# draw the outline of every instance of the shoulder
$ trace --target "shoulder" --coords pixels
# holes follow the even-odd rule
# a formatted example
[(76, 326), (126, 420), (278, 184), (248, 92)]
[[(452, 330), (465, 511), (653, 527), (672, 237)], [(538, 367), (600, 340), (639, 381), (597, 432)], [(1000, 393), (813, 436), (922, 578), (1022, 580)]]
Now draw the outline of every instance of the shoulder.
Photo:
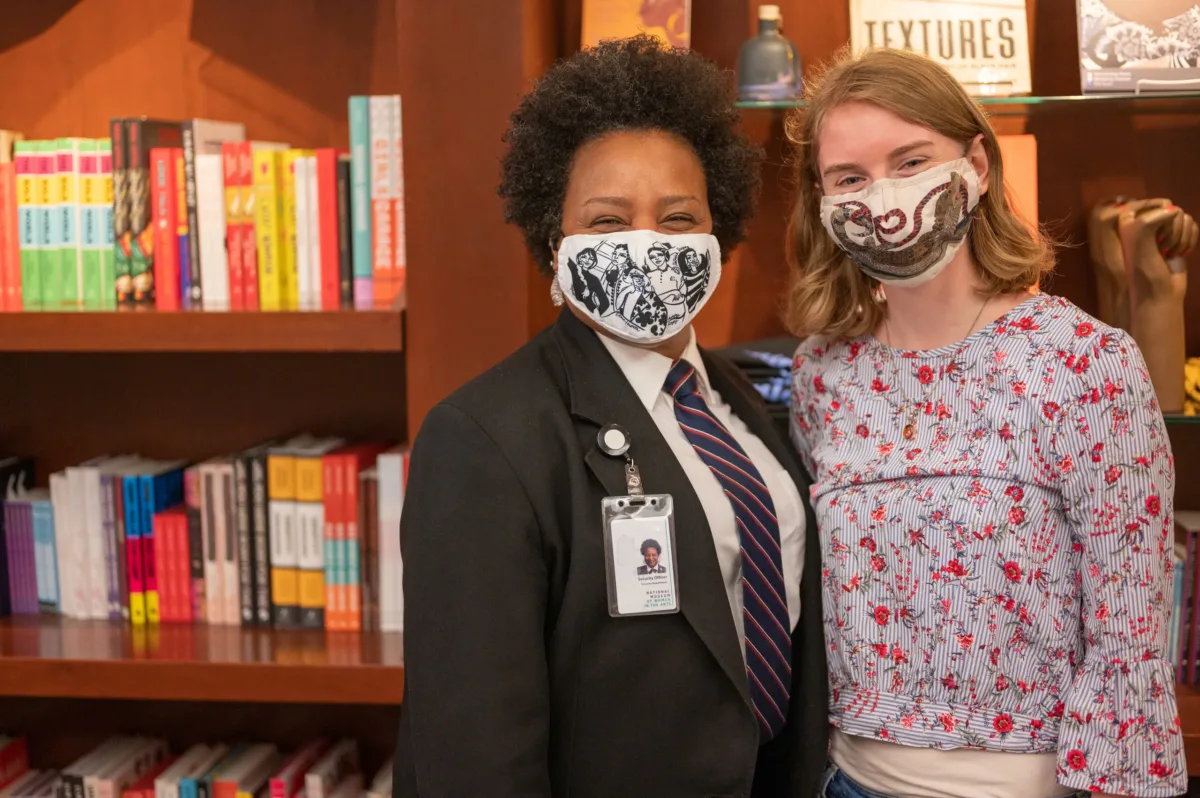
[(793, 358), (792, 370), (793, 376), (793, 385), (799, 387), (816, 381), (824, 382), (830, 374), (841, 368), (852, 366), (866, 347), (866, 341), (861, 337), (851, 339), (833, 338), (821, 335), (805, 338), (798, 346)]
[(1149, 387), (1149, 378), (1142, 353), (1129, 333), (1101, 322), (1067, 299), (1050, 295), (1043, 295), (1036, 300), (1017, 307), (997, 329), (997, 333), (1026, 351), (1031, 370), (1039, 371), (1042, 379), (1051, 380), (1061, 389), (1057, 392), (1065, 398), (1098, 389), (1109, 392)]

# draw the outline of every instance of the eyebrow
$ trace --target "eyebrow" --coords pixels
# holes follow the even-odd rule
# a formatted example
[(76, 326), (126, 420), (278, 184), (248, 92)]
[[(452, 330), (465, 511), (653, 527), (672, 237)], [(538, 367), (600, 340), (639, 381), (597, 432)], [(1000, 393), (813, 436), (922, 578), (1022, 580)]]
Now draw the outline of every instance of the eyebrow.
[[(894, 160), (903, 156), (914, 150), (924, 146), (932, 146), (933, 142), (928, 140), (920, 140), (896, 148), (888, 154), (888, 160)], [(829, 166), (823, 171), (822, 176), (826, 177), (832, 174), (842, 172), (853, 171), (860, 168), (858, 164), (852, 163), (843, 163)]]
[[(615, 205), (620, 207), (629, 208), (632, 204), (628, 198), (617, 196), (599, 196), (590, 198), (583, 203), (583, 206), (598, 205)], [(664, 206), (688, 201), (699, 202), (699, 198), (692, 195), (670, 195), (660, 198), (658, 202), (660, 206)]]

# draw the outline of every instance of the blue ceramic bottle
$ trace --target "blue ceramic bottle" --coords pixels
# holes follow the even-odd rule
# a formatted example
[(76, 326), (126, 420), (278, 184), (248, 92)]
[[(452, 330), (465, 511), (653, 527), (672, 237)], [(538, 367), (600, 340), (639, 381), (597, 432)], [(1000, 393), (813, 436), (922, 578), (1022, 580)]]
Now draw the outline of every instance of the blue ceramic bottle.
[(740, 49), (738, 63), (738, 100), (752, 102), (779, 102), (794, 101), (799, 96), (801, 89), (801, 67), (799, 57), (794, 44), (782, 36), (780, 31), (782, 20), (778, 5), (760, 5), (758, 9), (758, 35), (746, 42)]

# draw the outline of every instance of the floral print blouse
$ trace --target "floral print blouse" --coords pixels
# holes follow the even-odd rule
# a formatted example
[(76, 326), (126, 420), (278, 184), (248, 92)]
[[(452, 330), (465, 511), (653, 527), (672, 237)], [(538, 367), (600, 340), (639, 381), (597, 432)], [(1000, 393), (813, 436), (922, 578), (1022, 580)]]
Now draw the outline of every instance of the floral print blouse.
[(915, 746), (1058, 753), (1057, 780), (1066, 787), (1137, 796), (1171, 796), (1186, 791), (1186, 767), (1175, 697), (1175, 678), (1165, 650), (1172, 601), (1173, 459), (1161, 413), (1140, 352), (1128, 333), (1105, 326), (1064, 299), (1038, 294), (956, 345), (920, 352), (894, 351), (871, 337), (835, 341), (816, 338), (802, 342), (794, 360), (792, 435), (813, 478), (812, 494), (823, 550), (823, 598), (831, 687), (831, 721), (846, 733)]

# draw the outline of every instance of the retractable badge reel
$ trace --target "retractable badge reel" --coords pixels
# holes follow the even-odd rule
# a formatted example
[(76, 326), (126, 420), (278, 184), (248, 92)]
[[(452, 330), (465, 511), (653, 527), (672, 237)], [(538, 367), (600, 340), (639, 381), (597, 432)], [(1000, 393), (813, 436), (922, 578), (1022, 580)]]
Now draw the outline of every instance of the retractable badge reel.
[(617, 617), (675, 613), (679, 611), (678, 590), (678, 573), (674, 535), (672, 497), (668, 494), (645, 494), (639, 469), (630, 452), (632, 441), (628, 432), (618, 425), (610, 424), (600, 430), (597, 441), (599, 449), (608, 456), (624, 460), (626, 495), (605, 497), (601, 504), (610, 616)]

